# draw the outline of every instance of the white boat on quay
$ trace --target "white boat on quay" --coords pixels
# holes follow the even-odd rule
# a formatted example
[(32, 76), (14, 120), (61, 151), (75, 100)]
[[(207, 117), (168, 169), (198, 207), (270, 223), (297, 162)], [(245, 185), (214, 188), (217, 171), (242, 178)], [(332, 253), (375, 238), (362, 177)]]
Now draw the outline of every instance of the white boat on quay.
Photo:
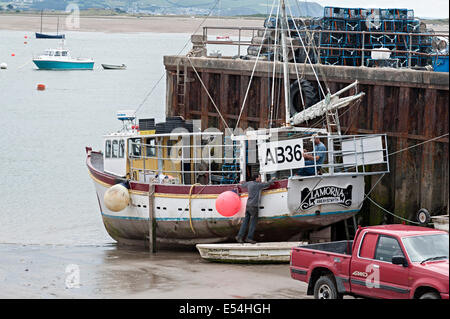
[(432, 216), (431, 219), (435, 229), (443, 230), (449, 232), (449, 215), (440, 215), (438, 216)]

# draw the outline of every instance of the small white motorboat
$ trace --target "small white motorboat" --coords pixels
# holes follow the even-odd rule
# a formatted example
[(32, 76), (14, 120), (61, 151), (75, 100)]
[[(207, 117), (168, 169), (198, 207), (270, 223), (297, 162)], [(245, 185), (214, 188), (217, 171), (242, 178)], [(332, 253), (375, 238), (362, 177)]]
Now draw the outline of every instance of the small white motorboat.
[(34, 64), (40, 69), (49, 70), (92, 70), (94, 65), (94, 60), (86, 58), (72, 58), (69, 51), (66, 49), (60, 48), (58, 49), (50, 49), (46, 50), (43, 54), (33, 60)]

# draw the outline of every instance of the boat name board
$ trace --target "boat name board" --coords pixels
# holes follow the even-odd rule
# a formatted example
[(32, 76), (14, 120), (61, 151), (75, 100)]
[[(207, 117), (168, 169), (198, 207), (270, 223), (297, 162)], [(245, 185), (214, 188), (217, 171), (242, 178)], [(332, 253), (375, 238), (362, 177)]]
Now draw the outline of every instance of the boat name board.
[(342, 205), (346, 207), (350, 207), (352, 203), (352, 188), (354, 187), (350, 185), (346, 188), (342, 188), (334, 186), (326, 186), (311, 190), (307, 188), (302, 189), (301, 194), (301, 208), (304, 210), (308, 209), (314, 206), (326, 204), (338, 204)]
[(260, 172), (270, 172), (300, 168), (305, 166), (303, 155), (303, 139), (290, 139), (292, 140), (268, 142), (263, 142), (259, 145), (258, 150), (260, 162)]

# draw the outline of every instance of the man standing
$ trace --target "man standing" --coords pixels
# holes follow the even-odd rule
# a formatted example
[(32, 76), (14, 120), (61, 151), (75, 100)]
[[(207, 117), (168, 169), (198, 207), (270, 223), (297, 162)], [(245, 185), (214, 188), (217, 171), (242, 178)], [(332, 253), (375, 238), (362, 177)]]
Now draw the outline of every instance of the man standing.
[(266, 183), (261, 183), (261, 177), (259, 174), (253, 181), (245, 182), (241, 186), (248, 189), (248, 201), (247, 199), (245, 218), (241, 226), (238, 234), (235, 238), (237, 242), (242, 243), (245, 241), (243, 239), (248, 225), (250, 222), (248, 233), (245, 242), (255, 244), (256, 242), (253, 237), (257, 222), (259, 209), (259, 205), (261, 193), (262, 190), (267, 188), (273, 184), (275, 177), (272, 178), (270, 182)]
[(316, 167), (319, 171), (322, 164), (323, 164), (327, 150), (325, 146), (320, 140), (317, 134), (314, 134), (314, 151), (315, 155), (311, 153), (305, 153), (303, 154), (305, 161), (305, 167), (298, 170), (298, 175), (307, 176), (311, 176), (316, 174)]

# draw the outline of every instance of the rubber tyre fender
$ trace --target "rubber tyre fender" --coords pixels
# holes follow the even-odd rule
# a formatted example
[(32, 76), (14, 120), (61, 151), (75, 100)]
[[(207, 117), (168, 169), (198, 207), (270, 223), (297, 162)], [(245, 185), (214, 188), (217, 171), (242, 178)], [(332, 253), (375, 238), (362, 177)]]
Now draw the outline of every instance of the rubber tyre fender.
[(417, 221), (422, 225), (426, 225), (430, 222), (431, 218), (430, 214), (427, 209), (423, 208), (422, 208), (417, 212), (416, 217)]
[(334, 279), (332, 275), (328, 275), (324, 276), (321, 276), (316, 282), (314, 286), (314, 298), (317, 299), (342, 299), (342, 294), (338, 293), (337, 287)]
[[(305, 103), (305, 109), (315, 104), (319, 101), (317, 94), (317, 91), (311, 83), (307, 80), (301, 78), (300, 84), (303, 96)], [(290, 111), (292, 116), (299, 112), (303, 111), (303, 107), (301, 104), (301, 100), (298, 82), (298, 80), (295, 80), (290, 87)]]

